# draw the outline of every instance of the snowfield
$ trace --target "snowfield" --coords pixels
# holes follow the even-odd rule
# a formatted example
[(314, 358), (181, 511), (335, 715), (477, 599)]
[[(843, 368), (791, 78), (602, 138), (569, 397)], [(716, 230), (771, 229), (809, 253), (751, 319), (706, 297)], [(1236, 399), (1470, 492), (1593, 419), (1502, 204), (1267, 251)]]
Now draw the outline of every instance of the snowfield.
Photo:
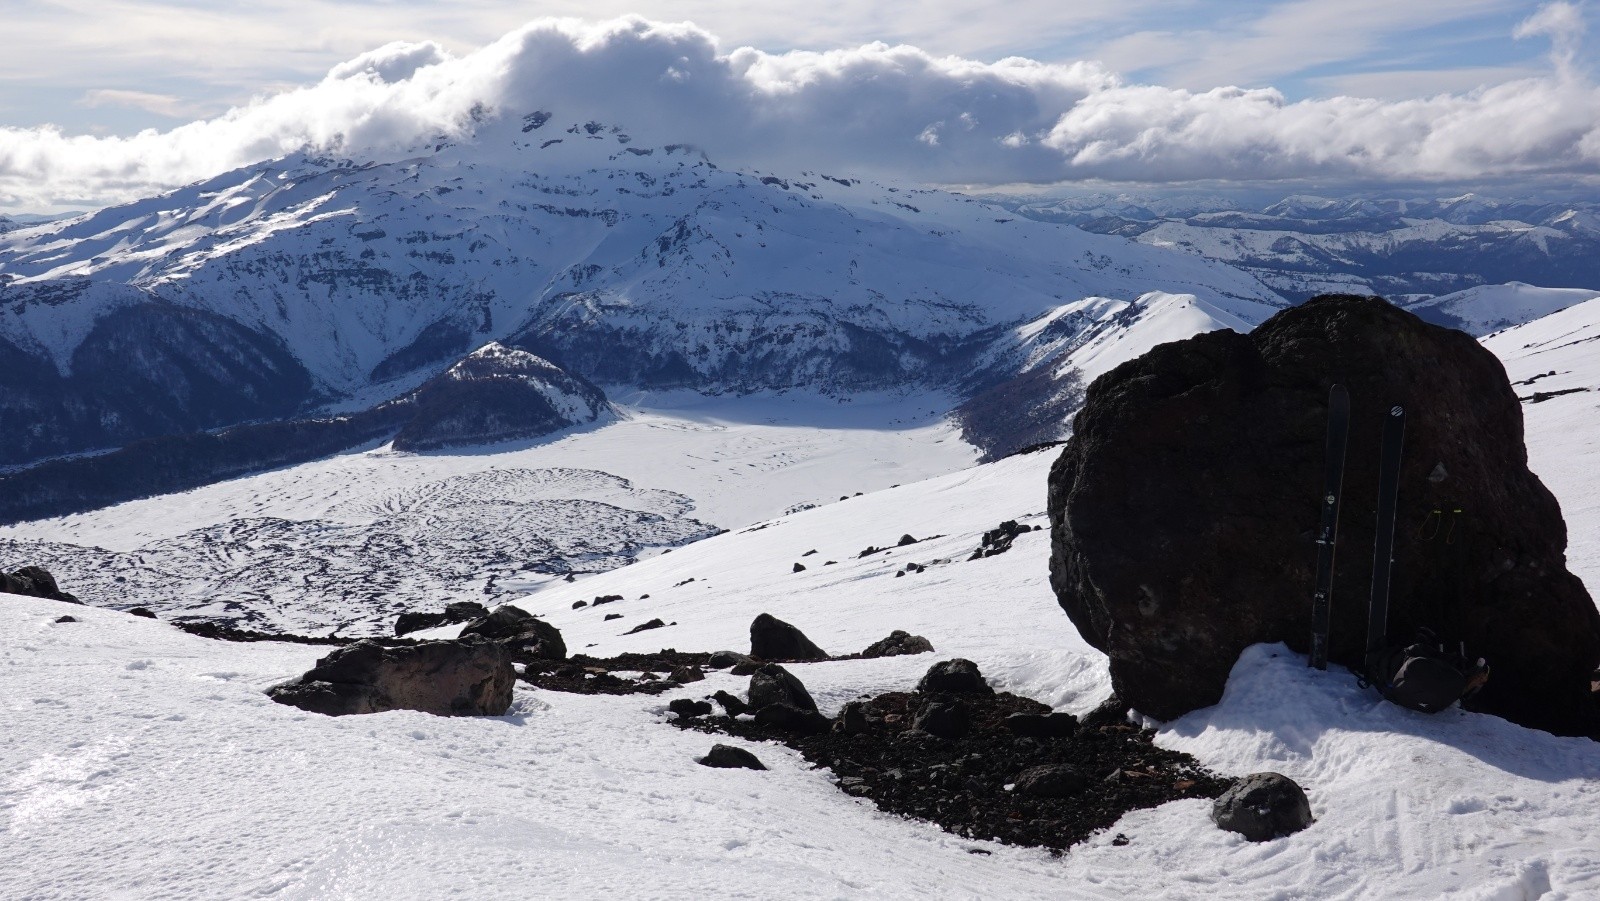
[[(747, 744), (770, 771), (710, 770), (693, 763), (717, 739), (665, 725), (667, 702), (745, 686), (725, 672), (663, 696), (576, 696), (519, 686), (511, 713), (499, 718), (441, 718), (407, 711), (333, 719), (274, 704), (261, 692), (306, 670), (326, 648), (207, 641), (118, 611), (9, 596), (0, 601), (0, 676), (6, 726), (0, 748), (0, 898), (730, 897), (735, 898), (1359, 898), (1576, 899), (1600, 897), (1600, 743), (1552, 736), (1458, 709), (1429, 717), (1386, 704), (1342, 671), (1317, 672), (1280, 646), (1255, 646), (1240, 659), (1221, 703), (1160, 726), (1157, 740), (1227, 774), (1280, 771), (1306, 787), (1317, 821), (1303, 833), (1258, 845), (1214, 828), (1200, 799), (1135, 813), (1063, 856), (960, 838), (850, 798), (783, 746)], [(766, 398), (652, 412), (639, 402), (627, 418), (541, 446), (414, 456), (371, 450), (94, 513), (5, 529), (4, 538), (98, 545), (120, 554), (240, 515), (371, 522), (434, 493), (425, 486), (497, 469), (595, 471), (614, 506), (682, 514), (734, 530), (567, 582), (543, 573), (509, 573), (497, 586), (560, 628), (570, 649), (602, 657), (630, 651), (747, 649), (749, 621), (763, 611), (792, 622), (832, 654), (854, 652), (898, 627), (931, 639), (935, 655), (791, 665), (829, 715), (857, 695), (909, 688), (933, 661), (959, 655), (976, 661), (994, 685), (1081, 714), (1109, 692), (1104, 658), (1081, 641), (1047, 586), (1048, 532), (1027, 533), (1004, 555), (968, 562), (984, 531), (1007, 519), (1043, 525), (1049, 451), (968, 468), (973, 453), (909, 397), (868, 407), (796, 398)], [(1591, 301), (1487, 339), (1510, 372), (1522, 395), (1588, 387), (1525, 405), (1532, 464), (1564, 504), (1575, 572), (1600, 586), (1600, 344), (1600, 301)], [(572, 602), (617, 593), (624, 601), (574, 610)], [(654, 616), (673, 625), (633, 635), (621, 633)], [(893, 547), (907, 533), (919, 542), (862, 557), (866, 547)], [(896, 578), (908, 561), (927, 567)]]

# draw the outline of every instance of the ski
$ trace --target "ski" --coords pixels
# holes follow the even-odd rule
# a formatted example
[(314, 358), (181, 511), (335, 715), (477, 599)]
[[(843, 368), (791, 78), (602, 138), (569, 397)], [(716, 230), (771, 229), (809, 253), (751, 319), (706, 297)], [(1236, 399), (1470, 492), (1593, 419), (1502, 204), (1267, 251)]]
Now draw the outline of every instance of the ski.
[(1331, 596), (1341, 487), (1346, 454), (1350, 407), (1348, 391), (1343, 385), (1336, 384), (1329, 390), (1324, 489), (1322, 496), (1320, 527), (1316, 541), (1318, 546), (1316, 580), (1312, 606), (1312, 633), (1309, 666), (1326, 671), (1331, 617)]
[(1379, 480), (1378, 501), (1365, 668), (1368, 673), (1373, 672), (1383, 654), (1387, 638), (1387, 624), (1394, 535), (1405, 422), (1405, 409), (1396, 404), (1390, 408), (1383, 427)]

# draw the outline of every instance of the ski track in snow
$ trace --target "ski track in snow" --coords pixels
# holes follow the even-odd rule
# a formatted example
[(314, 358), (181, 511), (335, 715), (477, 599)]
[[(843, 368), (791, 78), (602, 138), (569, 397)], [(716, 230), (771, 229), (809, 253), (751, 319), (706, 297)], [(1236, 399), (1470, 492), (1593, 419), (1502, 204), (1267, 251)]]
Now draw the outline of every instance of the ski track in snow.
[[(445, 719), (407, 711), (332, 719), (273, 704), (261, 691), (306, 670), (325, 648), (212, 642), (113, 611), (17, 597), (0, 604), (0, 668), (6, 729), (0, 750), (0, 898), (654, 897), (813, 898), (1444, 898), (1569, 901), (1600, 896), (1600, 743), (1545, 734), (1455, 709), (1430, 717), (1384, 703), (1340, 671), (1317, 672), (1280, 646), (1255, 646), (1241, 657), (1221, 703), (1160, 726), (1157, 740), (1226, 773), (1281, 771), (1306, 787), (1317, 822), (1303, 833), (1258, 845), (1215, 829), (1198, 799), (1137, 812), (1062, 857), (959, 838), (850, 798), (780, 745), (749, 744), (770, 772), (708, 770), (692, 763), (718, 739), (664, 725), (667, 702), (745, 686), (725, 672), (662, 696), (582, 697), (521, 687), (507, 717)], [(764, 611), (794, 623), (831, 653), (854, 652), (898, 627), (930, 638), (935, 655), (792, 665), (829, 715), (858, 695), (909, 687), (935, 659), (972, 658), (996, 686), (1081, 714), (1109, 692), (1105, 663), (1061, 613), (1047, 583), (1048, 533), (1022, 534), (1009, 554), (967, 562), (983, 531), (1008, 518), (1043, 525), (1048, 452), (913, 482), (971, 459), (945, 428), (910, 416), (910, 402), (864, 414), (862, 422), (908, 420), (898, 431), (718, 420), (700, 410), (647, 414), (542, 446), (478, 455), (351, 454), (164, 499), (4, 530), (7, 538), (100, 543), (125, 555), (270, 503), (278, 516), (340, 530), (389, 517), (441, 517), (487, 496), (521, 507), (569, 499), (682, 521), (688, 514), (735, 530), (567, 583), (535, 573), (501, 579), (501, 587), (561, 629), (569, 648), (603, 657), (627, 651), (745, 649), (750, 619)], [(1600, 574), (1599, 395), (1592, 389), (1525, 405), (1531, 464), (1561, 500), (1572, 538), (1571, 564), (1593, 589)], [(1488, 339), (1516, 382), (1555, 370), (1518, 393), (1596, 387), (1597, 301)], [(625, 597), (603, 609), (571, 607), (599, 593)], [(653, 616), (673, 625), (630, 636), (622, 632)], [(815, 509), (782, 515), (791, 504), (832, 500)], [(896, 578), (907, 561), (928, 569)], [(925, 541), (893, 548), (905, 532)]]

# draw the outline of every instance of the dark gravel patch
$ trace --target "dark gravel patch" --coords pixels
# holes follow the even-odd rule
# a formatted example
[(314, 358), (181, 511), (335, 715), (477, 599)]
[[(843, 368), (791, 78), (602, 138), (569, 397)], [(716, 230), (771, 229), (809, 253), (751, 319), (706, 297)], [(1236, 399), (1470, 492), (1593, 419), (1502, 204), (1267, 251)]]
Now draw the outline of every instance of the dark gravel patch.
[[(565, 660), (552, 660), (523, 657), (513, 658), (525, 665), (521, 680), (543, 689), (581, 694), (625, 695), (630, 694), (658, 694), (681, 687), (681, 683), (668, 679), (666, 675), (684, 666), (704, 669), (710, 653), (680, 653), (670, 648), (654, 653), (631, 653), (609, 658), (598, 658), (578, 653)], [(613, 671), (647, 674), (640, 678), (616, 676)]]
[[(1186, 798), (1217, 798), (1233, 781), (1206, 770), (1187, 755), (1154, 746), (1154, 732), (1123, 723), (1080, 727), (1070, 736), (1048, 738), (1017, 737), (1004, 723), (1014, 713), (1045, 714), (1050, 709), (1039, 702), (1006, 693), (990, 695), (951, 695), (893, 692), (866, 699), (869, 727), (856, 735), (836, 730), (818, 735), (794, 735), (725, 716), (674, 719), (678, 727), (788, 744), (814, 764), (835, 772), (840, 789), (894, 814), (930, 821), (959, 836), (1062, 851), (1115, 824), (1126, 813)], [(1028, 797), (1008, 789), (1030, 767), (1070, 764), (1088, 778), (1084, 790), (1072, 797)], [(948, 741), (909, 728), (918, 711), (930, 701), (957, 701), (966, 708), (970, 729), (964, 737)]]

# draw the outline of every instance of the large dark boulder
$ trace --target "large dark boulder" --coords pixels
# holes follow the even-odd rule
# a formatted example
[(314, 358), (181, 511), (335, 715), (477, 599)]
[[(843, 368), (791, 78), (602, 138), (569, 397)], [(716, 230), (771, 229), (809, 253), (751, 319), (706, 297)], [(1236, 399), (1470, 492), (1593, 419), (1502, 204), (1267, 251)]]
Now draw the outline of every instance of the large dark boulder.
[(277, 702), (332, 716), (373, 713), (399, 709), (415, 710), (443, 716), (504, 714), (510, 705), (515, 676), (507, 650), (493, 641), (478, 640), (429, 642), (389, 649), (372, 641), (360, 641), (337, 650), (324, 657), (297, 682), (272, 688), (267, 693)]
[(36, 566), (25, 566), (8, 574), (0, 572), (0, 593), (5, 593), (36, 597), (81, 604), (74, 595), (60, 591), (54, 577), (44, 568)]
[(753, 620), (750, 627), (751, 647), (750, 656), (766, 660), (792, 661), (797, 660), (827, 660), (828, 654), (812, 642), (796, 627), (763, 612)]
[(1332, 604), (1331, 660), (1354, 668), (1362, 665), (1375, 527), (1378, 452), (1382, 421), (1392, 403), (1408, 409), (1388, 635), (1408, 642), (1420, 626), (1432, 626), (1449, 645), (1488, 659), (1494, 674), (1474, 705), (1519, 723), (1569, 734), (1593, 730), (1589, 678), (1600, 661), (1600, 613), (1565, 564), (1566, 531), (1556, 499), (1528, 469), (1520, 407), (1499, 361), (1467, 334), (1427, 324), (1378, 298), (1320, 297), (1274, 316), (1247, 336), (1221, 330), (1161, 346), (1095, 380), (1050, 478), (1051, 581), (1061, 604), (1087, 641), (1108, 654), (1116, 694), (1141, 712), (1165, 719), (1217, 702), (1240, 650), (1256, 642), (1283, 642), (1300, 653), (1308, 651), (1329, 387), (1340, 382), (1350, 389), (1352, 413)]
[(501, 605), (487, 615), (474, 620), (462, 629), (461, 637), (477, 636), (495, 641), (515, 652), (536, 658), (558, 660), (566, 658), (567, 652), (562, 636), (556, 627), (513, 605)]
[(759, 666), (752, 675), (748, 690), (748, 708), (752, 713), (772, 704), (785, 704), (804, 711), (817, 712), (817, 705), (801, 681), (778, 664), (770, 663)]
[(1249, 775), (1240, 779), (1226, 792), (1214, 801), (1211, 816), (1219, 828), (1238, 833), (1253, 842), (1267, 841), (1303, 830), (1314, 821), (1307, 796), (1298, 784), (1282, 774), (1267, 772)]

